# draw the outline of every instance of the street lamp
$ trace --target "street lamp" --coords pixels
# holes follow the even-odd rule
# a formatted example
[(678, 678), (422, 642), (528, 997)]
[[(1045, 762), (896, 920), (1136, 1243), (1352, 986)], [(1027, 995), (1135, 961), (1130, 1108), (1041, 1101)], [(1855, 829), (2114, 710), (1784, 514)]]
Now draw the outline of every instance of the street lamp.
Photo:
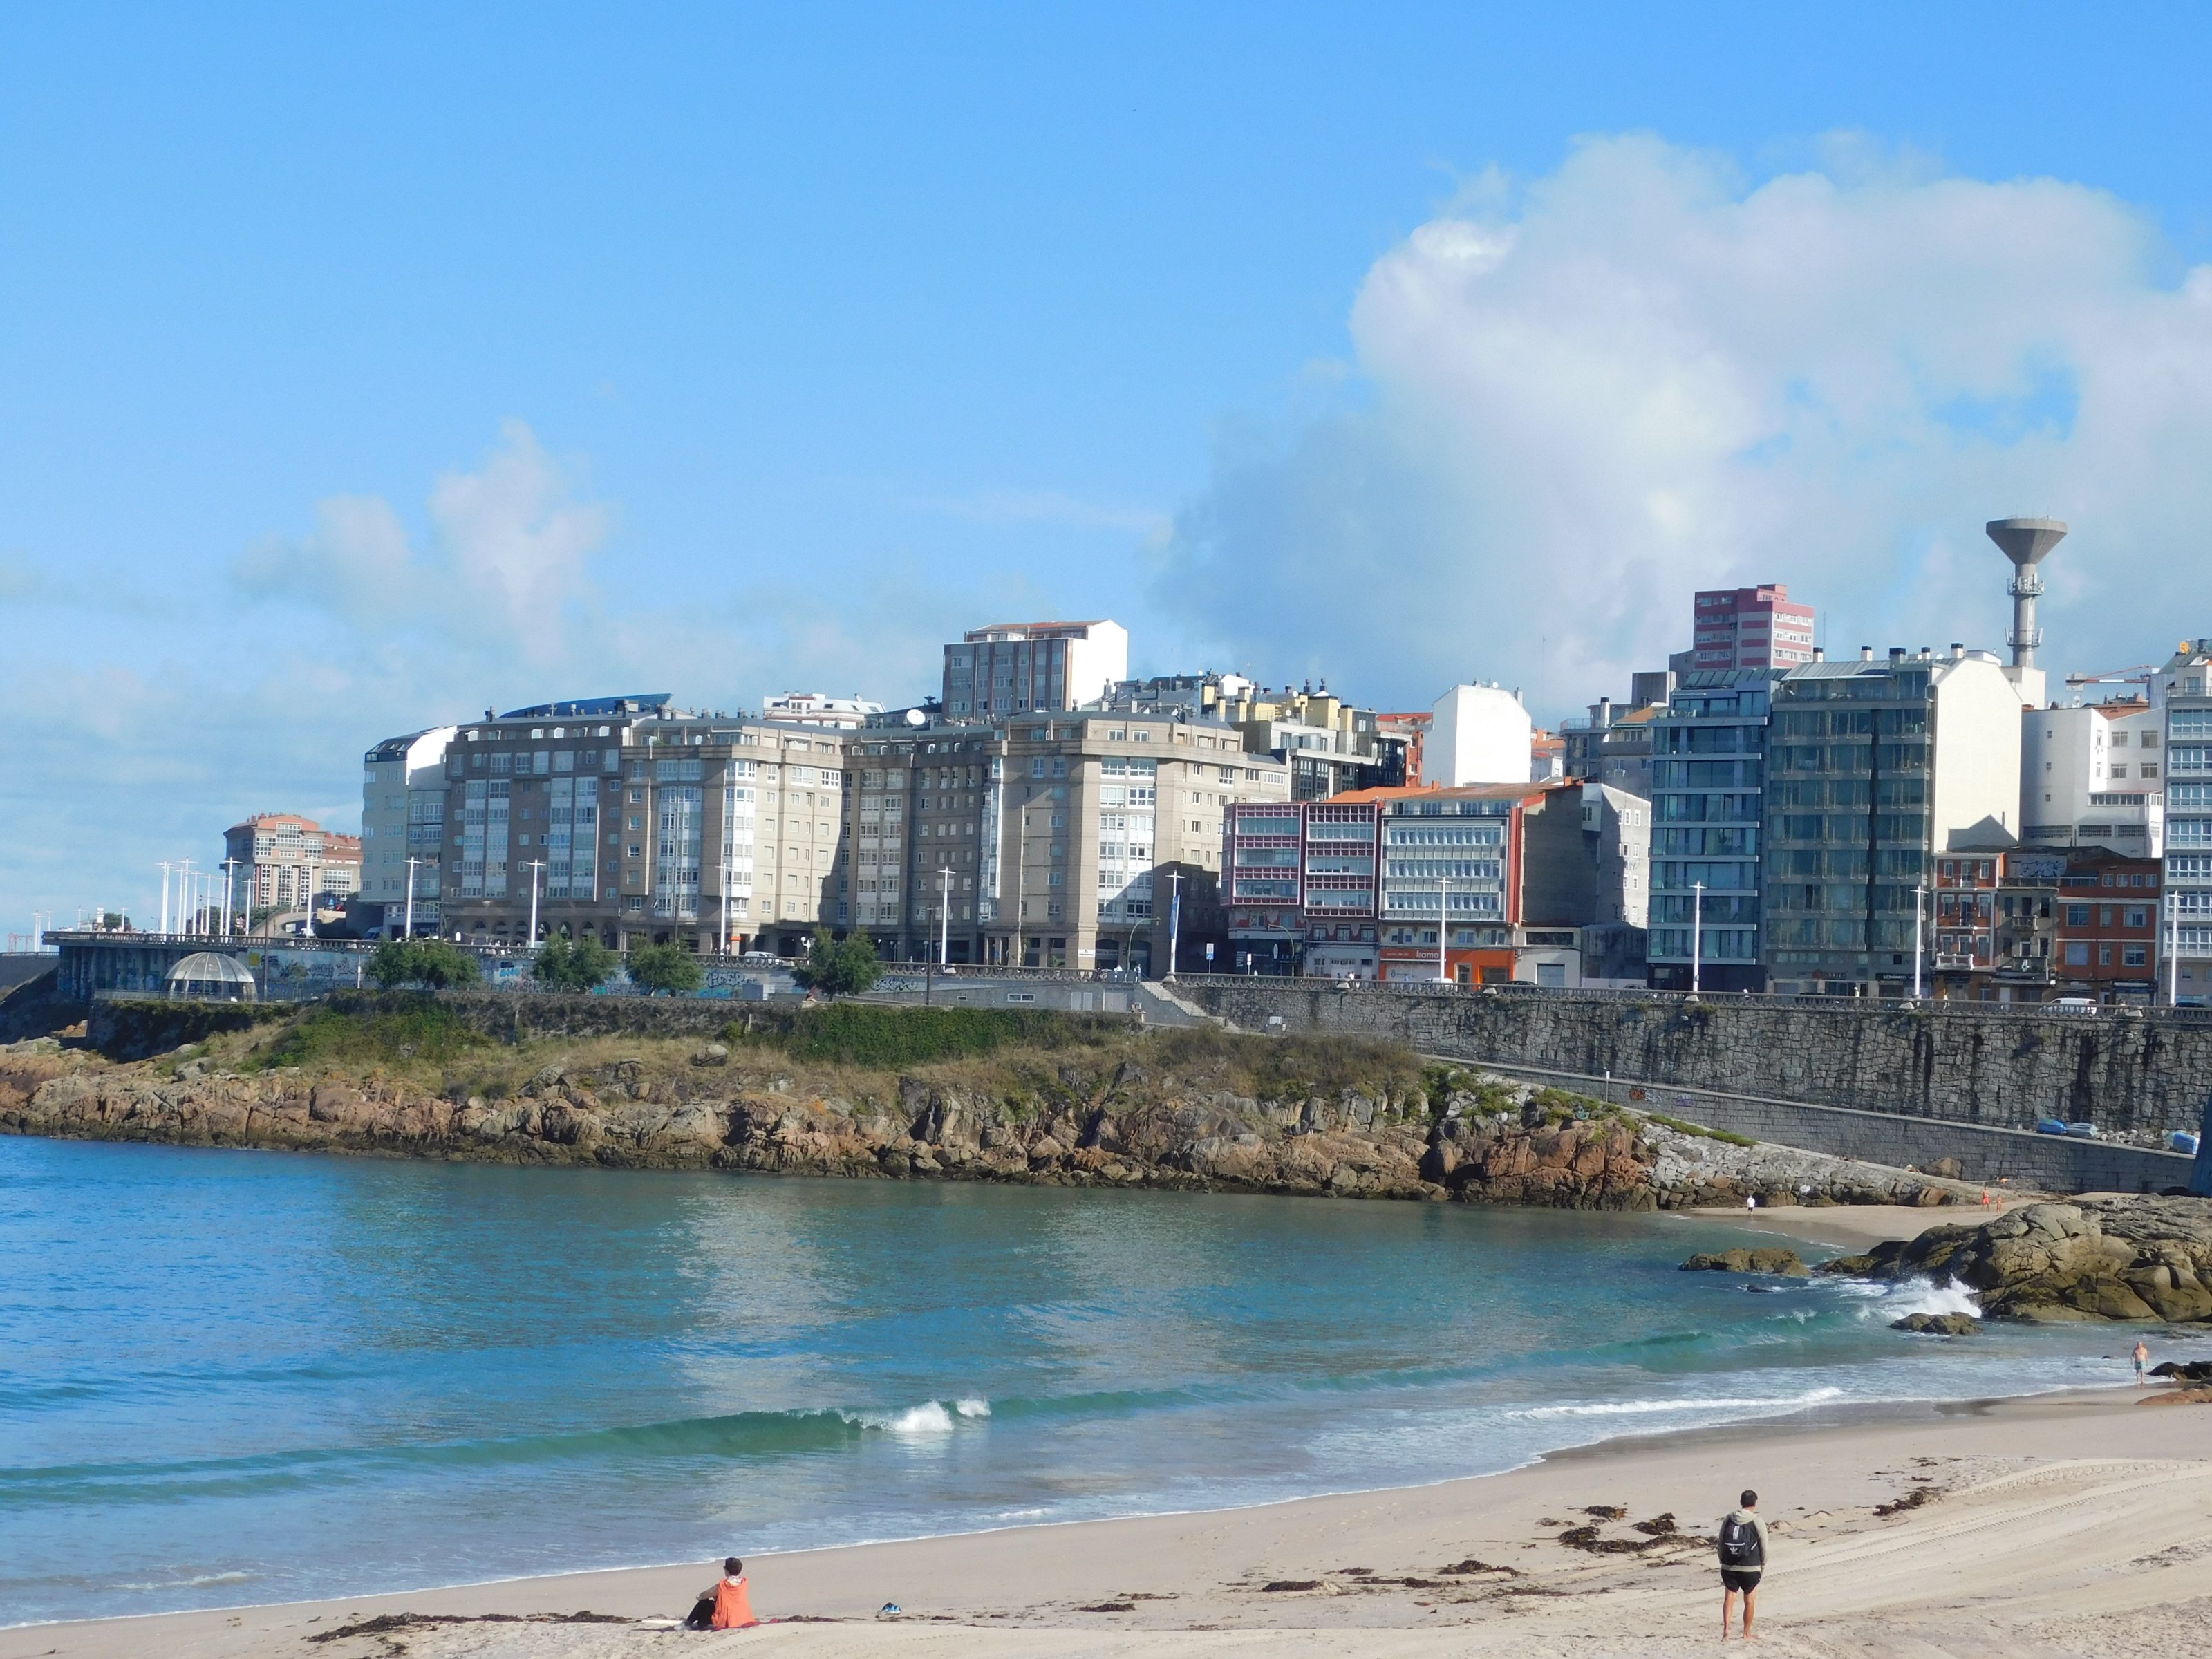
[(169, 861), (160, 861), (159, 866), (161, 872), (161, 890), (160, 930), (161, 935), (166, 938), (170, 931), (169, 922), (170, 912), (170, 877), (175, 865)]
[(227, 939), (231, 934), (231, 910), (233, 894), (236, 878), (234, 871), (240, 862), (234, 858), (226, 858), (220, 867), (225, 872), (225, 883), (223, 891), (222, 933)]
[(1692, 954), (1692, 993), (1694, 997), (1701, 993), (1701, 930), (1702, 896), (1705, 884), (1698, 881), (1693, 883), (1693, 908)]
[(404, 860), (406, 867), (406, 884), (402, 938), (411, 939), (414, 898), (415, 871), (417, 866), (430, 861), (410, 857)]
[(531, 947), (534, 951), (538, 932), (539, 893), (539, 877), (545, 866), (543, 860), (533, 860), (526, 862), (526, 866), (532, 871), (531, 895), (529, 942)]
[(1917, 1001), (1922, 995), (1923, 915), (1926, 887), (1924, 882), (1916, 884), (1916, 903), (1913, 963), (1912, 997)]
[(1440, 892), (1438, 956), (1438, 981), (1443, 983), (1449, 982), (1447, 948), (1449, 915), (1449, 882), (1448, 866), (1440, 866)]

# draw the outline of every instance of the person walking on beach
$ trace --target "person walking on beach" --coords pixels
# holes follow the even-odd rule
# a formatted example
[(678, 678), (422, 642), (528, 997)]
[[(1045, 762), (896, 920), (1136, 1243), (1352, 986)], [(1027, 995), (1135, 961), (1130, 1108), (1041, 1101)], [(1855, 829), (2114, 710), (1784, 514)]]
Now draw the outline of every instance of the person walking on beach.
[(1740, 1593), (1743, 1598), (1741, 1632), (1743, 1639), (1753, 1639), (1754, 1599), (1765, 1563), (1766, 1531), (1763, 1519), (1756, 1513), (1758, 1493), (1747, 1488), (1740, 1494), (1739, 1507), (1724, 1518), (1717, 1538), (1723, 1591), (1722, 1640), (1727, 1640), (1734, 1600)]
[(686, 1628), (725, 1630), (756, 1627), (760, 1622), (750, 1607), (749, 1583), (744, 1573), (742, 1559), (733, 1556), (725, 1559), (723, 1577), (713, 1586), (701, 1593), (686, 1623)]
[(2146, 1369), (2149, 1359), (2149, 1352), (2144, 1341), (2140, 1337), (2132, 1350), (2132, 1357), (2136, 1383), (2138, 1388), (2147, 1386)]

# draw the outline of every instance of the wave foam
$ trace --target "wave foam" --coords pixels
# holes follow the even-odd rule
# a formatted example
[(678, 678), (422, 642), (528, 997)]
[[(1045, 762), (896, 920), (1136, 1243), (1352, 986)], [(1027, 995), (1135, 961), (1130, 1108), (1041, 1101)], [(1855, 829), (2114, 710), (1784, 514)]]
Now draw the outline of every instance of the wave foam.
[(1826, 1385), (1790, 1395), (1760, 1397), (1686, 1397), (1675, 1400), (1611, 1401), (1528, 1407), (1508, 1413), (1510, 1417), (1528, 1419), (1638, 1415), (1711, 1410), (1785, 1413), (1844, 1397), (1843, 1389)]
[(213, 1585), (247, 1582), (253, 1576), (243, 1571), (229, 1571), (161, 1581), (118, 1583), (115, 1588), (132, 1591), (155, 1591), (170, 1589), (198, 1588)]
[(949, 1407), (942, 1401), (932, 1401), (900, 1410), (883, 1412), (840, 1412), (836, 1414), (848, 1424), (908, 1438), (926, 1438), (952, 1433), (959, 1421), (988, 1418), (992, 1414), (989, 1401), (978, 1397), (963, 1397)]

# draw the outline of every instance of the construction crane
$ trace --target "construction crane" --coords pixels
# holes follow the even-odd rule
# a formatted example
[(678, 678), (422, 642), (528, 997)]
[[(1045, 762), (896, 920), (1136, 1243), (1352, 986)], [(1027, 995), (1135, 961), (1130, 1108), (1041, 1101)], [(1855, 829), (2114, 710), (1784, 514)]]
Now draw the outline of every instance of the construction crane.
[(2094, 684), (2112, 683), (2148, 684), (2157, 665), (2145, 663), (2105, 672), (2092, 674), (2068, 674), (2064, 683), (2069, 687), (2078, 687)]

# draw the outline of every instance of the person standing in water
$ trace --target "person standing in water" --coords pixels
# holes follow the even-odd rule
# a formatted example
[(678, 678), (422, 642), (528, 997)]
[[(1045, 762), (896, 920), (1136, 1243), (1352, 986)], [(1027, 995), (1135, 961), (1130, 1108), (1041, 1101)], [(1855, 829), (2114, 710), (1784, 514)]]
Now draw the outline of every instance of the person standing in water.
[(2131, 1351), (2136, 1387), (2147, 1386), (2146, 1369), (2149, 1359), (2149, 1352), (2144, 1341), (2140, 1337)]
[(1722, 1640), (1726, 1641), (1735, 1599), (1740, 1594), (1742, 1597), (1741, 1638), (1753, 1640), (1755, 1598), (1765, 1565), (1766, 1531), (1763, 1519), (1756, 1513), (1758, 1493), (1747, 1488), (1740, 1494), (1739, 1507), (1723, 1521), (1717, 1540), (1723, 1587)]

